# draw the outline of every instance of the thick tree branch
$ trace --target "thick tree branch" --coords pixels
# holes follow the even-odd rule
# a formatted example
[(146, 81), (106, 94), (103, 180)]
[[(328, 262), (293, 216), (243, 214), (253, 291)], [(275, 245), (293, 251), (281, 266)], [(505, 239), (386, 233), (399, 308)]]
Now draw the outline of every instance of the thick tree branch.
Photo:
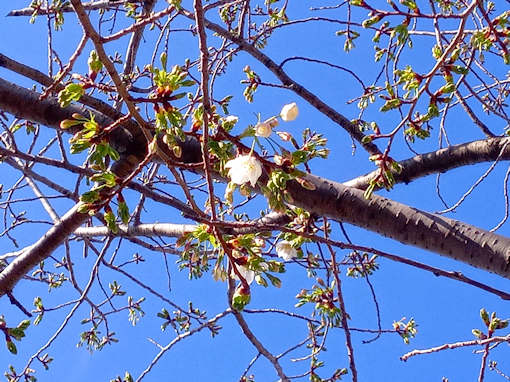
[[(57, 129), (60, 129), (60, 122), (65, 119), (71, 119), (74, 112), (88, 117), (89, 111), (83, 106), (70, 105), (63, 110), (55, 99), (49, 98), (41, 100), (39, 93), (32, 91), (0, 78), (0, 109), (19, 118), (27, 120)], [(123, 156), (133, 155), (138, 158), (143, 158), (146, 146), (139, 144), (144, 141), (135, 123), (130, 121), (123, 127), (115, 129), (110, 137), (110, 141), (113, 147)], [(115, 120), (101, 113), (93, 113), (96, 121), (103, 126), (107, 126)], [(67, 131), (73, 134), (81, 128), (77, 126)], [(117, 116), (123, 116), (119, 112)], [(0, 66), (2, 58), (0, 56)]]
[(498, 274), (504, 277), (510, 278), (510, 239), (484, 230), (462, 222), (422, 211), (380, 196), (374, 195), (368, 200), (364, 198), (363, 191), (335, 182), (315, 176), (309, 175), (306, 179), (315, 185), (316, 189), (311, 191), (298, 186), (297, 182), (289, 185), (287, 189), (291, 196), (294, 204), (320, 216), (324, 215), (334, 219), (350, 223), (410, 245), (420, 247)]
[[(45, 74), (36, 69), (12, 59), (0, 53), (0, 67), (3, 67), (20, 75), (30, 79), (46, 87), (49, 87), (53, 85), (54, 80)], [(81, 104), (88, 106), (110, 118), (112, 121), (121, 118), (122, 114), (103, 101), (85, 94), (80, 99)], [(54, 90), (58, 92), (66, 87), (62, 84), (59, 83), (54, 86)], [(128, 124), (133, 133), (135, 129), (136, 125), (133, 120)], [(36, 93), (35, 95), (38, 99), (41, 94)]]
[[(505, 145), (510, 139), (507, 137), (495, 137), (456, 145), (419, 155), (413, 157), (399, 162), (403, 170), (399, 173), (394, 172), (395, 183), (409, 183), (414, 180), (432, 174), (443, 173), (459, 167), (485, 162), (495, 161), (501, 152), (500, 160), (506, 160), (510, 159), (510, 145)], [(377, 176), (379, 170), (377, 170), (343, 183), (344, 185), (364, 190), (368, 187), (370, 180)]]
[[(402, 167), (401, 173), (394, 173), (395, 183), (408, 183), (416, 179), (432, 174), (446, 172), (455, 168), (478, 163), (495, 161), (506, 143), (510, 138), (506, 137), (496, 137), (452, 146), (416, 156), (399, 162)], [(0, 78), (0, 109), (21, 118), (35, 122), (54, 128), (59, 128), (60, 121), (71, 117), (73, 113), (89, 114), (85, 108), (72, 105), (63, 110), (54, 99), (39, 101), (39, 93), (26, 89)], [(123, 116), (108, 105), (92, 97), (84, 96), (80, 101), (102, 113), (94, 113), (96, 121), (106, 125)], [(139, 147), (144, 140), (135, 121), (130, 121), (125, 124), (129, 132), (127, 137), (112, 137), (111, 144), (115, 147), (129, 146), (129, 150)], [(181, 161), (185, 163), (191, 163), (200, 161), (201, 155), (199, 146), (193, 141), (187, 141), (184, 145)], [(344, 185), (364, 190), (372, 178), (377, 175), (377, 170), (345, 182)], [(40, 82), (46, 77), (51, 85), (51, 80), (42, 73), (25, 66), (29, 72), (17, 72)], [(510, 146), (506, 146), (499, 160), (510, 160)], [(6, 62), (6, 57), (0, 54), (0, 67)], [(26, 108), (25, 102), (30, 103), (32, 108)], [(37, 72), (43, 76), (39, 77)]]

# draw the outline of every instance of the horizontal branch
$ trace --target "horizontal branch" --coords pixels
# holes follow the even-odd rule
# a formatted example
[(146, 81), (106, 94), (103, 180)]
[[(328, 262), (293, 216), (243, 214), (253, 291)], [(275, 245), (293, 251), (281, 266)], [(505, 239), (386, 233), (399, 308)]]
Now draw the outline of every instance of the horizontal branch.
[[(93, 10), (116, 9), (126, 2), (123, 0), (112, 1), (110, 0), (104, 0), (102, 1), (94, 1), (88, 2), (83, 4), (84, 9), (89, 10)], [(41, 15), (52, 14), (56, 11), (51, 7), (48, 8), (40, 7), (37, 10), (32, 7), (24, 8), (10, 11), (6, 16), (32, 16), (35, 10), (37, 15)], [(65, 12), (75, 12), (71, 5), (66, 5), (59, 10)]]
[[(443, 173), (459, 167), (485, 162), (494, 161), (499, 157), (500, 160), (510, 160), (510, 146), (508, 143), (510, 138), (506, 137), (495, 137), (456, 145), (423, 154), (398, 162), (403, 170), (399, 173), (394, 172), (395, 183), (408, 183), (419, 178), (432, 174)], [(370, 180), (377, 176), (380, 171), (376, 170), (369, 173), (343, 183), (344, 185), (364, 190), (368, 187)]]
[(293, 200), (294, 204), (320, 216), (325, 216), (361, 227), (399, 241), (406, 244), (422, 248), (500, 275), (510, 279), (510, 239), (462, 222), (422, 211), (374, 194), (370, 199), (365, 199), (363, 191), (329, 180), (308, 174), (307, 180), (315, 186), (315, 191), (307, 190), (299, 186), (297, 182), (292, 182), (287, 189)]
[(445, 344), (432, 348), (420, 350), (414, 350), (403, 355), (399, 358), (403, 361), (407, 361), (411, 357), (418, 355), (427, 354), (444, 350), (470, 346), (482, 346), (490, 344), (500, 343), (505, 342), (510, 342), (510, 335), (505, 336), (497, 336), (488, 338), (481, 340), (480, 339), (476, 340), (465, 341), (453, 343)]
[[(198, 227), (196, 225), (186, 224), (156, 223), (152, 224), (145, 224), (129, 225), (122, 224), (118, 225), (118, 232), (116, 236), (128, 237), (139, 236), (149, 236), (147, 237), (155, 236), (178, 237), (193, 231)], [(78, 236), (92, 237), (97, 236), (107, 236), (111, 234), (111, 230), (104, 226), (95, 226), (93, 227), (82, 227), (75, 230), (74, 234)]]

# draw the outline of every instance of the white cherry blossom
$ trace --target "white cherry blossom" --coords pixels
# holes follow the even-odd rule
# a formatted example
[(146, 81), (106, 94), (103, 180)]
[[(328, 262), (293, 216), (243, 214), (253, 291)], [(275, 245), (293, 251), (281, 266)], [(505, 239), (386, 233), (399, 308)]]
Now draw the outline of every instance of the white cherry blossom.
[(286, 261), (290, 261), (291, 260), (295, 257), (297, 256), (297, 250), (292, 246), (290, 242), (284, 240), (277, 243), (276, 248), (277, 255), (282, 258)]
[(279, 125), (278, 124), (278, 120), (276, 117), (272, 117), (266, 120), (267, 121), (257, 123), (255, 127), (255, 135), (257, 136), (266, 138), (270, 136), (272, 132), (273, 128), (274, 128)]
[(226, 163), (225, 167), (229, 169), (228, 174), (230, 178), (232, 183), (240, 185), (250, 181), (251, 186), (254, 187), (258, 179), (262, 173), (262, 168), (261, 164), (257, 159), (250, 155), (241, 155), (231, 160)]
[(270, 136), (272, 132), (272, 127), (266, 122), (259, 122), (255, 127), (255, 135), (261, 137), (266, 138)]
[[(248, 284), (252, 283), (255, 277), (255, 272), (243, 266), (237, 266), (238, 271)], [(239, 278), (236, 273), (232, 270), (232, 277), (235, 279), (239, 279)]]
[(228, 123), (232, 123), (234, 124), (238, 122), (238, 117), (236, 116), (230, 115), (226, 117), (225, 116), (224, 121)]

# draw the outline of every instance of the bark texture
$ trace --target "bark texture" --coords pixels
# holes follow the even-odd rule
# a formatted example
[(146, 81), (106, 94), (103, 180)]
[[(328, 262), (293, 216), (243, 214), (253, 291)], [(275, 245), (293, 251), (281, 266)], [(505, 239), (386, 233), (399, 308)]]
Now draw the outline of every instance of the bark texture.
[(476, 267), (496, 273), (510, 279), (510, 239), (459, 221), (422, 211), (383, 197), (374, 195), (368, 200), (364, 198), (363, 191), (335, 182), (314, 176), (309, 176), (309, 180), (316, 186), (316, 190), (311, 191), (301, 188), (297, 183), (287, 188), (294, 200), (295, 204), (319, 215), (323, 215), (361, 227), (407, 244), (425, 249), (469, 264)]

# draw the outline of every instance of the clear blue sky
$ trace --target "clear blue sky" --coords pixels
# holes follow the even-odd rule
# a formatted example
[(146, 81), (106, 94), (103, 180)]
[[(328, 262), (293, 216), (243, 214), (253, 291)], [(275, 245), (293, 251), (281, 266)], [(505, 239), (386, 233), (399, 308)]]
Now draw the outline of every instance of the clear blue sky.
[[(386, 334), (371, 344), (361, 343), (372, 338), (371, 334), (352, 332), (360, 381), (428, 382), (447, 377), (452, 381), (475, 381), (480, 363), (481, 354), (473, 354), (470, 349), (454, 350), (413, 358), (404, 364), (398, 357), (413, 349), (472, 339), (471, 328), (483, 328), (478, 313), (482, 306), (504, 318), (510, 315), (508, 303), (476, 288), (380, 258), (380, 269), (371, 277), (380, 307), (382, 327), (388, 330), (395, 319), (414, 317), (418, 324), (418, 336), (407, 346), (396, 334)], [(129, 324), (126, 312), (113, 316), (110, 323), (121, 342), (91, 355), (85, 348), (76, 348), (80, 331), (88, 328), (79, 321), (88, 315), (83, 305), (49, 351), (55, 359), (48, 372), (36, 364), (38, 381), (66, 380), (70, 382), (99, 381), (108, 380), (128, 370), (136, 378), (159, 350), (147, 338), (166, 344), (173, 339), (171, 331), (161, 333), (155, 314), (165, 305), (151, 298), (143, 305), (146, 315), (135, 328)], [(242, 69), (247, 63), (267, 81), (276, 81), (269, 73), (242, 52), (233, 61), (228, 75), (218, 78), (215, 94), (218, 99), (228, 94), (234, 94), (230, 112), (240, 117), (239, 126), (254, 124), (258, 112), (265, 118), (278, 113), (281, 105), (294, 101), (299, 104), (300, 114), (297, 120), (281, 127), (297, 136), (307, 127), (326, 134), (332, 154), (327, 161), (316, 160), (313, 165), (314, 172), (337, 181), (346, 181), (373, 168), (359, 147), (355, 157), (351, 155), (350, 140), (346, 133), (293, 94), (272, 88), (262, 88), (250, 105), (242, 97)], [(218, 322), (224, 328), (214, 339), (205, 331), (179, 343), (154, 368), (146, 381), (236, 381), (256, 352), (243, 336), (232, 316)], [(292, 26), (284, 32), (276, 32), (265, 52), (279, 61), (289, 56), (304, 56), (329, 61), (355, 71), (368, 84), (374, 77), (373, 51), (367, 39), (357, 42), (357, 48), (349, 54), (342, 52), (343, 38), (335, 36), (338, 25), (323, 23)], [(211, 317), (227, 307), (226, 285), (212, 281), (209, 273), (199, 280), (189, 281), (186, 273), (178, 271), (172, 256), (169, 260), (172, 290), (168, 291), (163, 259), (160, 254), (125, 245), (119, 255), (128, 260), (135, 251), (147, 260), (133, 271), (154, 288), (183, 307), (190, 300)], [(0, 53), (43, 71), (47, 71), (46, 19), (40, 17), (32, 26), (26, 18), (3, 18), (9, 9), (27, 6), (29, 1), (0, 2)], [(360, 94), (359, 85), (346, 73), (312, 63), (292, 62), (286, 67), (291, 75), (349, 118), (357, 118), (356, 105), (346, 105), (346, 101)], [(353, 227), (345, 226), (354, 243), (377, 248), (448, 270), (456, 270), (496, 288), (509, 291), (510, 284), (507, 280), (415, 248), (409, 247)], [(502, 163), (452, 217), (488, 229), (492, 228), (504, 214), (502, 186), (507, 164)], [(306, 331), (301, 321), (270, 314), (257, 315), (245, 314), (255, 333), (276, 354), (304, 338)], [(313, 284), (302, 267), (290, 265), (282, 280), (282, 289), (253, 287), (250, 309), (278, 308), (294, 310), (295, 296), (302, 288), (310, 288)], [(25, 365), (26, 359), (45, 343), (60, 325), (69, 307), (60, 312), (48, 313), (40, 325), (27, 330), (27, 338), (18, 343), (19, 355), (13, 356), (0, 346), (0, 371), (12, 363), (19, 370)], [(351, 327), (376, 329), (375, 308), (365, 281), (344, 278), (344, 294)], [(435, 193), (435, 177), (428, 177), (406, 185), (399, 185), (387, 195), (392, 199), (432, 212), (443, 208)], [(454, 203), (487, 168), (489, 163), (452, 171), (441, 178), (442, 190), (450, 203)], [(34, 295), (42, 295), (46, 306), (53, 306), (79, 296), (69, 287), (46, 293), (46, 287), (23, 281), (15, 288), (15, 295), (25, 306), (31, 307)], [(67, 15), (63, 32), (53, 32), (54, 45), (65, 62), (82, 34), (73, 16)], [(321, 356), (327, 363), (325, 376), (337, 367), (348, 367), (343, 332), (337, 330), (329, 339), (327, 350)], [(452, 143), (483, 138), (463, 115), (449, 119)], [(171, 41), (170, 64), (182, 64), (184, 57), (197, 50), (194, 40), (175, 33)], [(86, 283), (94, 256), (83, 259), (79, 246), (74, 246), (73, 257), (81, 286)], [(102, 269), (101, 276), (105, 284), (115, 278), (135, 299), (147, 294), (126, 279)], [(149, 213), (161, 222), (179, 222), (179, 216), (172, 210), (148, 203)], [(252, 370), (257, 382), (277, 380), (274, 370), (261, 358)], [(29, 231), (15, 230), (20, 246), (32, 244), (48, 227), (40, 224)], [(430, 45), (415, 44), (414, 55), (406, 58), (428, 69)], [(11, 324), (24, 318), (4, 297), (0, 301), (0, 312)], [(510, 371), (508, 347), (501, 345), (489, 357), (498, 361), (503, 370)], [(309, 362), (292, 363), (288, 356), (282, 363), (289, 375), (306, 371)], [(397, 118), (374, 112), (364, 117), (374, 119), (382, 126), (396, 126)], [(290, 2), (289, 17), (298, 18), (313, 2)], [(437, 147), (437, 122), (430, 141), (417, 143), (414, 148), (422, 153)], [(413, 156), (399, 137), (392, 156), (399, 160)], [(0, 67), (0, 77), (30, 87), (32, 83)], [(34, 218), (48, 219), (39, 205), (34, 203), (29, 211)], [(152, 46), (148, 43), (141, 50), (140, 65), (149, 61)], [(12, 184), (16, 177), (2, 165), (2, 183)], [(116, 50), (123, 54), (126, 38), (117, 44), (107, 45), (110, 55)], [(0, 240), (0, 254), (15, 250), (9, 240)], [(76, 69), (85, 73), (84, 62), (92, 46), (88, 45)], [(494, 372), (487, 372), (486, 381), (502, 380)], [(58, 209), (62, 214), (72, 204), (56, 203)], [(126, 193), (131, 206), (136, 203), (137, 195)], [(498, 233), (508, 236), (510, 231), (507, 223)], [(291, 354), (290, 358), (298, 358), (307, 353), (300, 350)], [(101, 292), (96, 286), (91, 295), (100, 300)], [(59, 260), (64, 254), (60, 248), (53, 256)], [(310, 313), (304, 306), (294, 311), (303, 314)], [(154, 32), (149, 32), (147, 41), (153, 41)], [(337, 229), (334, 238), (344, 240)], [(57, 179), (64, 184), (75, 180)], [(256, 216), (256, 208), (247, 211)], [(18, 196), (31, 195), (28, 190)], [(317, 5), (335, 4), (329, 1)], [(344, 17), (340, 10), (336, 17)]]

